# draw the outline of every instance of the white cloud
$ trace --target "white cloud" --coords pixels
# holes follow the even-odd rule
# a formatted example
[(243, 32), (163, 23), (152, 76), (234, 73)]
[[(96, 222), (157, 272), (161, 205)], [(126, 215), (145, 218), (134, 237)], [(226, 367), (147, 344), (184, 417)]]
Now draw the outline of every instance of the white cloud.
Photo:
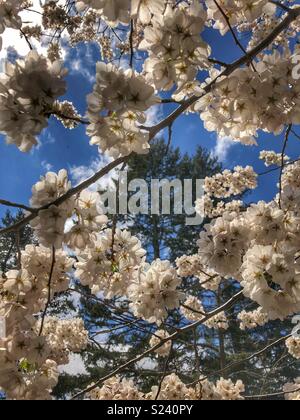
[(153, 370), (157, 369), (158, 365), (156, 361), (151, 359), (152, 358), (146, 358), (141, 361), (137, 363), (137, 367), (140, 369), (149, 370)]
[(84, 363), (81, 356), (77, 354), (71, 354), (69, 363), (70, 364), (59, 367), (59, 372), (64, 373), (74, 376), (79, 375), (83, 375), (87, 374)]
[[(129, 58), (122, 57), (119, 61), (118, 67), (126, 71), (127, 69), (128, 71), (131, 67), (130, 68), (130, 63)], [(113, 45), (113, 49), (115, 48)]]
[[(70, 172), (72, 179), (75, 184), (80, 184), (85, 180), (93, 176), (97, 172), (101, 169), (108, 165), (114, 159), (104, 154), (93, 160), (87, 165), (78, 166), (74, 166), (70, 168)], [(112, 170), (112, 171), (99, 180), (99, 181), (89, 188), (94, 191), (99, 190), (99, 187), (106, 188), (110, 186), (113, 187), (113, 180), (117, 178), (117, 174), (116, 170)]]
[(42, 168), (47, 172), (51, 171), (53, 169), (53, 165), (44, 160), (41, 163)]
[(156, 125), (162, 120), (163, 116), (163, 110), (162, 105), (154, 105), (146, 111), (146, 118), (147, 116), (146, 126), (151, 127)]
[(220, 162), (226, 162), (229, 153), (232, 147), (236, 145), (237, 143), (232, 140), (232, 139), (228, 137), (223, 137), (225, 138), (218, 138), (217, 141), (216, 145), (212, 152), (213, 156), (217, 157)]
[[(93, 73), (89, 68), (89, 63), (94, 63), (93, 52), (91, 45), (86, 45), (76, 50), (76, 56), (68, 61), (68, 66), (70, 70), (70, 74), (78, 74), (85, 78), (89, 83), (95, 83), (96, 80), (95, 71)], [(85, 48), (83, 53), (82, 48)]]

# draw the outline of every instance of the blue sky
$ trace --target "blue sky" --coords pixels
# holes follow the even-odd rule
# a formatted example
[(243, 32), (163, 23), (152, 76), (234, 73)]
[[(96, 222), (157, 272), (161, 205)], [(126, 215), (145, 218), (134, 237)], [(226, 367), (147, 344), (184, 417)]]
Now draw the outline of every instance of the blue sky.
[[(48, 127), (39, 138), (41, 144), (29, 154), (23, 154), (14, 146), (7, 146), (3, 137), (0, 136), (0, 198), (27, 204), (31, 195), (31, 188), (46, 171), (51, 170), (56, 172), (63, 168), (68, 169), (75, 183), (90, 175), (97, 170), (103, 159), (99, 155), (97, 148), (89, 146), (89, 141), (85, 133), (85, 127), (80, 127), (72, 131), (65, 129), (56, 119), (51, 119)], [(198, 115), (182, 116), (174, 125), (173, 136), (173, 146), (179, 146), (183, 153), (187, 152), (192, 154), (198, 145), (202, 146), (217, 154), (226, 168), (232, 168), (236, 165), (253, 165), (258, 174), (267, 170), (258, 158), (261, 150), (275, 150), (281, 153), (284, 135), (276, 136), (260, 133), (258, 141), (259, 147), (248, 147), (237, 144), (233, 145), (228, 142), (222, 142), (217, 148), (217, 139), (215, 134), (206, 132)], [(70, 70), (67, 78), (68, 94), (64, 99), (71, 100), (80, 112), (84, 114), (86, 107), (86, 95), (91, 92), (95, 74), (95, 63), (100, 57), (99, 50), (93, 46), (80, 45), (79, 47), (68, 52), (66, 59), (66, 67)], [(230, 63), (242, 54), (235, 44), (230, 34), (222, 37), (215, 30), (207, 29), (204, 34), (204, 38), (213, 47), (213, 57)], [(269, 200), (273, 198), (276, 191), (279, 173), (275, 172), (259, 178), (259, 188), (248, 198), (254, 201), (261, 199)], [(300, 154), (300, 140), (291, 135), (287, 151), (290, 158), (298, 158)], [(151, 119), (157, 120), (168, 114), (173, 107), (165, 104), (161, 109), (152, 111)], [(0, 207), (0, 216), (5, 208)], [(294, 128), (300, 133), (300, 128)]]

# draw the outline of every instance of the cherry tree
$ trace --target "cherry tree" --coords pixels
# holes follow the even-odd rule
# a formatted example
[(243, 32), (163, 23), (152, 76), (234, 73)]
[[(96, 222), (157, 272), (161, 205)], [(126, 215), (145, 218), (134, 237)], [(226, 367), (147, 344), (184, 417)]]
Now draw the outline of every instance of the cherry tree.
[[(287, 145), (300, 123), (299, 47), (296, 41), (300, 25), (300, 5), (293, 1), (243, 0), (93, 0), (33, 2), (25, 0), (0, 0), (0, 31), (3, 35), (10, 27), (18, 32), (31, 51), (14, 61), (6, 61), (0, 77), (0, 130), (9, 147), (17, 147), (21, 153), (28, 153), (38, 145), (38, 136), (46, 129), (51, 118), (55, 118), (68, 130), (84, 126), (91, 145), (97, 145), (100, 154), (106, 153), (112, 159), (108, 165), (78, 185), (72, 185), (67, 170), (46, 173), (32, 188), (32, 197), (29, 205), (0, 200), (3, 206), (23, 209), (27, 214), (21, 221), (0, 230), (1, 235), (18, 234), (28, 224), (33, 229), (38, 242), (20, 249), (16, 268), (2, 273), (0, 283), (0, 315), (5, 322), (6, 334), (0, 340), (0, 388), (8, 399), (50, 399), (59, 377), (59, 366), (67, 364), (71, 354), (84, 351), (91, 338), (81, 318), (60, 319), (49, 315), (51, 300), (71, 289), (75, 279), (88, 289), (90, 299), (97, 299), (110, 307), (113, 318), (125, 299), (129, 303), (119, 322), (153, 332), (147, 350), (83, 389), (75, 389), (72, 398), (158, 400), (238, 400), (258, 397), (283, 396), (288, 400), (300, 400), (300, 378), (291, 381), (272, 395), (249, 396), (241, 379), (235, 382), (222, 376), (230, 368), (236, 367), (241, 361), (205, 377), (200, 370), (194, 383), (185, 383), (178, 372), (169, 372), (169, 357), (186, 333), (204, 327), (225, 330), (229, 327), (226, 311), (244, 299), (250, 299), (256, 309), (240, 312), (239, 317), (241, 330), (265, 327), (274, 320), (285, 321), (300, 312), (300, 162), (286, 155)], [(131, 156), (148, 154), (155, 137), (167, 128), (171, 142), (174, 122), (185, 113), (198, 115), (207, 131), (243, 144), (245, 148), (259, 144), (261, 131), (283, 138), (282, 152), (278, 154), (273, 149), (261, 153), (260, 158), (279, 175), (278, 192), (272, 200), (245, 205), (239, 198), (246, 191), (255, 190), (259, 176), (251, 166), (237, 166), (205, 180), (205, 195), (196, 204), (197, 212), (208, 220), (198, 240), (199, 253), (181, 257), (175, 262), (158, 259), (147, 265), (147, 254), (138, 238), (131, 235), (130, 228), (118, 226), (116, 216), (111, 224), (104, 213), (100, 196), (90, 188), (113, 170), (125, 167)], [(75, 49), (82, 42), (98, 45), (102, 59), (96, 63), (94, 88), (86, 98), (86, 114), (82, 116), (71, 102), (59, 99), (67, 93), (65, 50)], [(124, 372), (155, 353), (165, 359), (165, 369), (156, 386), (146, 392), (141, 391), (135, 382), (123, 376)], [(204, 303), (182, 286), (184, 278), (197, 278), (199, 289), (215, 291), (223, 284), (231, 284), (236, 292), (227, 300), (208, 312)], [(222, 36), (230, 35), (240, 50), (240, 58), (228, 64), (214, 57), (203, 33), (208, 27)], [(300, 359), (300, 338), (292, 332), (292, 322), (290, 334), (270, 343), (245, 361), (255, 359), (282, 343), (295, 359)], [(154, 126), (147, 124), (147, 112), (157, 105), (170, 106), (175, 109)], [(186, 320), (186, 325), (170, 329), (166, 323), (169, 313), (179, 311)], [(247, 47), (240, 40), (242, 33), (251, 33)]]

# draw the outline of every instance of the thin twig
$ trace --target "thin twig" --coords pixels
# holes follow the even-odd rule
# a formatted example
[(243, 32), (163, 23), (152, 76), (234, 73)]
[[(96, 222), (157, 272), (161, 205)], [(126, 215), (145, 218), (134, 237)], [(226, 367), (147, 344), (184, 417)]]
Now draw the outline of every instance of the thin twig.
[(51, 299), (51, 289), (53, 274), (56, 261), (56, 254), (55, 247), (53, 247), (52, 250), (52, 261), (50, 270), (48, 283), (47, 287), (48, 289), (48, 295), (46, 305), (42, 315), (41, 324), (39, 334), (40, 337), (42, 335), (44, 326), (45, 320), (50, 303)]
[(289, 137), (290, 134), (292, 129), (292, 125), (289, 125), (286, 131), (284, 143), (281, 155), (281, 166), (280, 170), (279, 187), (279, 207), (282, 208), (282, 181), (284, 168), (285, 158), (285, 153), (287, 148)]
[(164, 371), (161, 378), (157, 391), (155, 398), (155, 401), (157, 401), (159, 397), (162, 387), (164, 380), (166, 377), (170, 361), (171, 361), (173, 349), (173, 340), (171, 343), (171, 347), (167, 358), (165, 362)]
[(21, 34), (24, 38), (29, 47), (29, 48), (32, 52), (33, 48), (33, 47), (29, 39), (25, 33), (21, 28), (20, 31)]

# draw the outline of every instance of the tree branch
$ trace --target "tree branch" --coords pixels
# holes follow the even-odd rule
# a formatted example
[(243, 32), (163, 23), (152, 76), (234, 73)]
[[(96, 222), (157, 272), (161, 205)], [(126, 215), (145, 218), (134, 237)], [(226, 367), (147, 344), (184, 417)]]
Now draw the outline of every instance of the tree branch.
[(34, 212), (34, 210), (28, 206), (25, 205), (12, 202), (2, 199), (0, 199), (0, 205), (3, 205), (9, 207), (17, 208), (22, 209), (29, 212)]

